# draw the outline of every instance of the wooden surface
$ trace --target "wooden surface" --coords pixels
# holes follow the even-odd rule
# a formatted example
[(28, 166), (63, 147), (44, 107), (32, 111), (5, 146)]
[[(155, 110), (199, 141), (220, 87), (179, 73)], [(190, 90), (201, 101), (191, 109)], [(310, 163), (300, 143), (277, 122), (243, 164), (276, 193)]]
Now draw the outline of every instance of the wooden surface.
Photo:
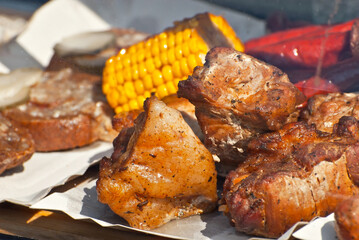
[[(0, 235), (0, 239), (17, 239), (10, 236), (17, 236), (40, 240), (44, 239), (48, 240), (53, 239), (69, 239), (73, 240), (82, 239), (117, 239), (121, 240), (130, 239), (165, 240), (166, 238), (130, 231), (125, 231), (112, 228), (105, 228), (91, 221), (75, 220), (61, 212), (46, 211), (31, 209), (30, 208), (5, 202), (0, 204)], [(62, 186), (56, 188), (51, 192), (62, 192), (80, 183), (96, 177), (98, 169), (97, 166), (93, 166), (86, 172), (84, 176), (75, 179)]]

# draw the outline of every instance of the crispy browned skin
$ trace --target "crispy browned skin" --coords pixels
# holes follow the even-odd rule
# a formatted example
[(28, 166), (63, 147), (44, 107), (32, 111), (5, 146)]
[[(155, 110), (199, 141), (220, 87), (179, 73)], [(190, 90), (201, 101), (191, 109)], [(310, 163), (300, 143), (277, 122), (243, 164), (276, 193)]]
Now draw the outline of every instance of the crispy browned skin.
[(154, 229), (173, 219), (181, 218), (210, 211), (215, 208), (217, 199), (216, 186), (216, 173), (213, 159), (211, 154), (204, 146), (184, 120), (180, 112), (167, 106), (153, 96), (145, 102), (144, 108), (145, 112), (141, 113), (137, 119), (134, 128), (124, 128), (114, 142), (114, 152), (110, 158), (102, 158), (100, 166), (100, 174), (97, 184), (97, 189), (99, 201), (109, 205), (114, 212), (124, 218), (133, 227), (144, 229)]
[(74, 73), (68, 68), (58, 72), (47, 72), (44, 76), (44, 81), (40, 83), (31, 89), (29, 102), (14, 108), (5, 110), (4, 114), (11, 119), (29, 130), (35, 142), (35, 147), (36, 151), (51, 151), (69, 149), (86, 145), (98, 140), (112, 141), (118, 133), (112, 127), (111, 121), (113, 112), (107, 103), (101, 91), (101, 84), (100, 77), (87, 74)]
[(247, 143), (253, 137), (261, 133), (281, 128), (284, 123), (288, 122), (288, 118), (296, 109), (296, 105), (304, 101), (304, 97), (294, 85), (290, 83), (287, 75), (276, 68), (249, 56), (229, 48), (213, 48), (206, 56), (206, 61), (203, 67), (196, 67), (192, 75), (186, 80), (179, 83), (178, 96), (189, 99), (196, 107), (196, 115), (205, 138), (205, 144), (211, 152), (218, 155), (223, 162), (235, 165), (243, 159)]
[(6, 118), (0, 113), (0, 174), (6, 170), (17, 166), (30, 159), (34, 152), (34, 143), (31, 136), (27, 130), (27, 129), (19, 127), (8, 119)]
[(310, 124), (315, 124), (317, 127), (317, 129), (326, 132), (331, 132), (333, 128), (334, 124), (338, 122), (341, 117), (346, 116), (352, 116), (359, 119), (359, 95), (355, 93), (332, 93), (325, 95), (316, 95), (309, 99), (308, 102), (307, 108), (301, 113), (301, 117)]
[(340, 240), (355, 240), (359, 239), (359, 196), (357, 195), (346, 199), (339, 204), (338, 205), (335, 211), (335, 228), (337, 235)]
[(247, 160), (228, 175), (224, 185), (223, 197), (221, 201), (227, 209), (226, 213), (238, 231), (250, 234), (276, 238), (280, 236), (298, 221), (308, 221), (317, 216), (325, 216), (334, 211), (341, 199), (336, 196), (349, 196), (359, 193), (359, 181), (357, 168), (359, 160), (356, 156), (359, 154), (359, 125), (356, 119), (349, 117), (343, 117), (335, 127), (333, 134), (324, 133), (316, 130), (314, 126), (303, 122), (286, 124), (279, 132), (267, 133), (249, 143), (249, 154)]
[[(195, 113), (195, 109), (194, 105), (190, 103), (187, 99), (183, 98), (179, 98), (176, 94), (172, 94), (162, 99), (163, 102), (168, 106), (176, 109), (181, 112), (182, 116), (187, 123), (192, 129), (197, 136), (201, 139), (203, 139), (203, 135), (198, 123)], [(116, 131), (120, 132), (124, 128), (132, 127), (136, 118), (143, 110), (132, 110), (128, 112), (123, 112), (119, 113), (114, 116), (112, 121), (113, 127)]]

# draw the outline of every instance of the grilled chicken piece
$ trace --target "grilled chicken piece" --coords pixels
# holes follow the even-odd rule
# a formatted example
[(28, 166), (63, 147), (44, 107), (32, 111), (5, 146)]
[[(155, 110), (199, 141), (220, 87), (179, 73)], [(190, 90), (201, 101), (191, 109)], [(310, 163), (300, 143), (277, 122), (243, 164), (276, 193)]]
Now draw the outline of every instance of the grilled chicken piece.
[(287, 75), (276, 68), (247, 55), (228, 48), (213, 48), (206, 56), (206, 61), (203, 67), (196, 67), (192, 75), (187, 80), (179, 82), (178, 96), (189, 99), (196, 107), (196, 115), (205, 138), (205, 145), (213, 154), (217, 154), (223, 163), (236, 165), (243, 159), (247, 143), (253, 137), (265, 132), (280, 129), (285, 122), (296, 120), (292, 115), (296, 110), (296, 106), (304, 101), (304, 97), (294, 85), (290, 83)]
[(326, 132), (331, 132), (335, 124), (338, 123), (339, 119), (344, 116), (352, 116), (359, 119), (359, 95), (355, 93), (331, 93), (326, 95), (316, 95), (309, 99), (308, 102), (307, 108), (301, 112), (301, 118), (306, 121), (310, 124), (315, 124), (318, 130)]
[(346, 199), (340, 203), (337, 207), (335, 211), (335, 228), (337, 235), (340, 240), (352, 240), (359, 239), (359, 196), (353, 196)]
[(359, 157), (359, 123), (354, 117), (343, 117), (335, 126), (332, 134), (321, 132), (315, 129), (315, 125), (309, 125), (304, 122), (290, 123), (277, 132), (269, 133), (263, 135), (249, 143), (247, 160), (228, 175), (225, 181), (221, 209), (225, 209), (225, 213), (230, 219), (238, 231), (250, 234), (268, 237), (277, 238), (298, 221), (308, 221), (317, 216), (325, 216), (334, 211), (343, 196), (350, 196), (359, 193)]
[(100, 165), (100, 174), (97, 184), (98, 197), (100, 202), (108, 204), (113, 211), (125, 219), (133, 227), (143, 229), (152, 229), (158, 227), (171, 220), (211, 211), (215, 208), (217, 199), (216, 186), (216, 174), (214, 162), (211, 154), (204, 146), (183, 119), (180, 112), (167, 106), (153, 96), (145, 101), (144, 108), (145, 112), (141, 113), (136, 120), (135, 128), (124, 128), (114, 142), (114, 152), (110, 158), (103, 158)]
[[(163, 98), (162, 101), (168, 106), (176, 109), (181, 112), (182, 116), (187, 123), (192, 129), (197, 136), (201, 139), (203, 139), (203, 135), (197, 121), (195, 113), (195, 109), (194, 105), (190, 103), (187, 99), (183, 98), (178, 98), (176, 94), (172, 94)], [(132, 111), (118, 113), (114, 116), (112, 121), (113, 127), (116, 131), (120, 132), (124, 128), (132, 127), (136, 118), (143, 110), (130, 110)]]

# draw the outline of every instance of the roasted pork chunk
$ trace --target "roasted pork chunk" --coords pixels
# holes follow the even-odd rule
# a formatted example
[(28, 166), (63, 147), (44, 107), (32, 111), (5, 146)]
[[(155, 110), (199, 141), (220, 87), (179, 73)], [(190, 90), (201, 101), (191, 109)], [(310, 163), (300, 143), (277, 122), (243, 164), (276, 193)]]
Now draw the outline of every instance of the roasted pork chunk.
[(217, 199), (216, 173), (213, 159), (211, 154), (204, 146), (185, 121), (180, 112), (168, 106), (153, 96), (145, 101), (144, 108), (145, 112), (141, 113), (136, 120), (134, 128), (124, 128), (114, 142), (114, 152), (110, 158), (103, 158), (100, 165), (100, 174), (97, 184), (98, 197), (101, 202), (109, 205), (114, 212), (124, 218), (133, 227), (144, 229), (156, 228), (173, 219), (181, 218), (210, 211), (215, 208)]
[(244, 154), (248, 141), (253, 137), (265, 132), (279, 129), (287, 122), (297, 120), (293, 115), (298, 104), (304, 101), (304, 97), (294, 85), (290, 83), (287, 75), (276, 68), (247, 55), (229, 48), (214, 48), (206, 54), (206, 61), (203, 67), (196, 67), (192, 75), (187, 80), (179, 82), (178, 96), (189, 99), (196, 107), (196, 115), (205, 138), (205, 144), (213, 154), (217, 154), (223, 163), (235, 165), (243, 160)]
[(340, 240), (352, 240), (359, 239), (359, 196), (357, 195), (348, 198), (342, 201), (337, 207), (335, 211), (335, 228), (337, 235)]
[(339, 119), (344, 116), (352, 116), (359, 119), (359, 95), (355, 93), (331, 93), (324, 95), (316, 95), (309, 99), (308, 102), (307, 108), (301, 113), (301, 117), (310, 124), (315, 124), (317, 127), (317, 129), (326, 132), (331, 132), (335, 124), (338, 123)]
[(308, 221), (317, 216), (325, 216), (334, 211), (338, 203), (345, 197), (359, 194), (359, 141), (359, 123), (354, 117), (342, 117), (334, 127), (332, 134), (326, 133), (316, 130), (315, 126), (302, 122), (287, 124), (279, 131), (262, 135), (249, 143), (247, 159), (228, 175), (224, 185), (223, 198), (221, 199), (222, 207), (238, 231), (250, 234), (276, 238), (280, 236), (298, 221)]

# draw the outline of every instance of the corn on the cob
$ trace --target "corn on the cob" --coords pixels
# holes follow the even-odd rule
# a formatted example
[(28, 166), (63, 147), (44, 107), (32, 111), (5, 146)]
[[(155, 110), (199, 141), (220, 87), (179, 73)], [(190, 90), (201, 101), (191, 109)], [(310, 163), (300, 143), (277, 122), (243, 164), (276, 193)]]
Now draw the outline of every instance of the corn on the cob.
[(179, 22), (175, 22), (173, 27), (164, 30), (162, 33), (152, 36), (144, 41), (120, 50), (117, 55), (113, 56), (107, 60), (103, 73), (103, 90), (111, 107), (114, 108), (116, 113), (137, 109), (141, 109), (145, 99), (155, 92), (158, 98), (162, 98), (166, 96), (177, 92), (178, 82), (187, 78), (192, 72), (195, 67), (203, 65), (205, 55), (210, 48), (217, 46), (221, 46), (232, 47), (239, 51), (244, 51), (243, 45), (236, 35), (234, 31), (223, 17), (214, 15), (209, 13), (204, 13)]

